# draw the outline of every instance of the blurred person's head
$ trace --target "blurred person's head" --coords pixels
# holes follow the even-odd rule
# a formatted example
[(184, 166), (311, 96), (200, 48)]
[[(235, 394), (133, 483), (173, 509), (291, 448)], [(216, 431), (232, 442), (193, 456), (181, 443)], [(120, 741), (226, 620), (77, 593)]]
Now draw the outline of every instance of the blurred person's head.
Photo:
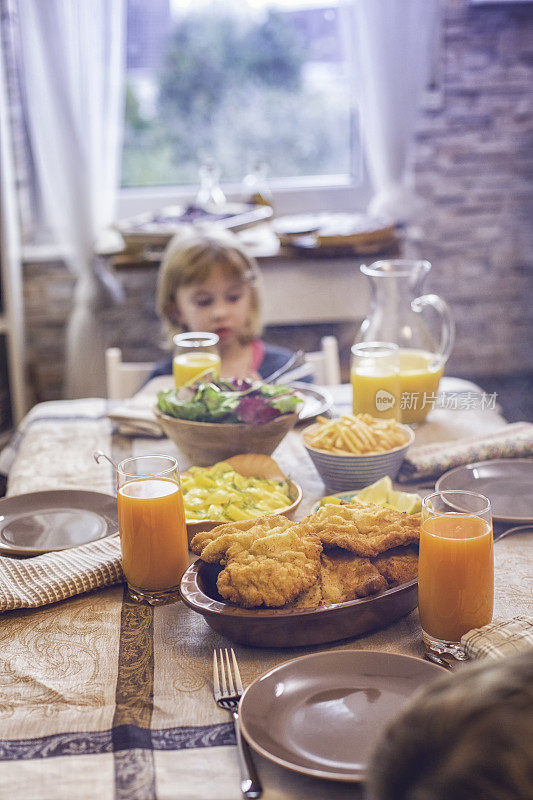
[(218, 333), (222, 346), (233, 341), (245, 344), (260, 336), (262, 328), (261, 317), (260, 274), (256, 261), (248, 255), (235, 235), (223, 230), (213, 230), (201, 232), (188, 228), (174, 236), (165, 250), (158, 277), (157, 298), (157, 312), (166, 325), (170, 340), (178, 332), (194, 330)]
[(457, 673), (444, 676), (419, 694), (402, 714), (389, 725), (375, 748), (369, 769), (367, 792), (368, 800), (531, 800), (533, 796), (533, 650), (525, 654), (494, 662), (485, 661), (463, 667)]

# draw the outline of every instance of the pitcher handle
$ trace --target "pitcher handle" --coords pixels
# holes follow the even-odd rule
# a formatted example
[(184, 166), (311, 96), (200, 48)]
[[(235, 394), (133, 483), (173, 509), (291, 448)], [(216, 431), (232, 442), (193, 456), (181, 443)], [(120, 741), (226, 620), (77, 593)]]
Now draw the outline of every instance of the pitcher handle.
[(412, 310), (419, 313), (429, 306), (435, 309), (441, 322), (441, 340), (436, 362), (431, 366), (436, 369), (444, 365), (448, 359), (452, 351), (455, 339), (455, 323), (449, 306), (442, 298), (435, 294), (426, 294), (418, 297), (411, 301), (411, 306)]

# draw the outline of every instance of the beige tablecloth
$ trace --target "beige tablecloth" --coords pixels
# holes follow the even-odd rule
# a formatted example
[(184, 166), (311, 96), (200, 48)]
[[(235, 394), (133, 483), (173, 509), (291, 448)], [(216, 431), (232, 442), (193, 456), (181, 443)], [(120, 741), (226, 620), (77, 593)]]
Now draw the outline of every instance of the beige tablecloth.
[[(181, 603), (154, 609), (126, 601), (121, 584), (38, 609), (9, 612), (0, 617), (0, 797), (30, 800), (157, 799), (238, 800), (240, 796), (238, 769), (232, 728), (226, 713), (216, 708), (211, 695), (211, 660), (213, 647), (232, 644), (212, 631), (201, 618)], [(86, 400), (38, 405), (24, 422), (14, 447), (8, 487), (10, 494), (62, 487), (113, 492), (111, 467), (93, 462), (94, 449), (111, 452), (115, 458), (138, 452), (175, 452), (174, 445), (165, 440), (113, 438), (104, 400)], [(421, 656), (422, 650), (418, 617), (415, 611), (388, 628), (331, 646), (290, 650), (235, 648), (246, 684), (271, 667), (300, 654), (329, 649), (372, 649)], [(529, 613), (531, 598), (530, 573), (532, 537), (509, 537), (496, 545), (496, 619)], [(358, 796), (354, 786), (308, 778), (283, 769), (257, 756), (256, 760), (264, 786), (264, 798), (343, 798)], [(296, 515), (304, 516), (325, 490), (295, 431), (284, 440), (274, 455), (283, 469), (302, 485), (305, 497)], [(495, 411), (486, 418), (487, 429), (498, 429), (504, 422)], [(449, 418), (442, 423), (453, 429)], [(478, 429), (484, 425), (476, 416)]]

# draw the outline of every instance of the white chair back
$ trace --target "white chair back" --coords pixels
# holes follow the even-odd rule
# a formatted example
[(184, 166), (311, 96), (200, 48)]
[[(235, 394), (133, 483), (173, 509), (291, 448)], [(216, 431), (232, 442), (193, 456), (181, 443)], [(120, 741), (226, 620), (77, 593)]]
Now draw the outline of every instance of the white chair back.
[(341, 378), (338, 346), (338, 342), (335, 336), (329, 335), (321, 338), (321, 350), (304, 354), (304, 364), (293, 369), (280, 377), (279, 382), (284, 383), (301, 380), (306, 377), (311, 376), (313, 383), (324, 386), (340, 384)]
[[(150, 374), (154, 366), (154, 362), (122, 362), (122, 350), (117, 347), (107, 348), (105, 355), (107, 398), (112, 399), (123, 399), (131, 397), (139, 390)], [(305, 354), (305, 363), (281, 377), (279, 382), (287, 382), (291, 380), (299, 380), (310, 375), (314, 383), (325, 386), (340, 384), (340, 367), (337, 337), (329, 335), (321, 338), (321, 350)]]
[(115, 347), (107, 349), (105, 354), (106, 374), (106, 381), (107, 397), (110, 399), (125, 399), (131, 397), (138, 391), (149, 376), (154, 366), (154, 362), (122, 362), (122, 349)]

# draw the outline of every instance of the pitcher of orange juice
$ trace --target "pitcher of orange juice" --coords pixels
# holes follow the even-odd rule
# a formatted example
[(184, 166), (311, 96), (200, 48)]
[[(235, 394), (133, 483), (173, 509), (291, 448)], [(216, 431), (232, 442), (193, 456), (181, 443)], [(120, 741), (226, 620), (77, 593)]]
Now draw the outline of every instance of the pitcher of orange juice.
[[(401, 421), (408, 424), (422, 422), (435, 403), (439, 384), (447, 360), (453, 347), (455, 330), (454, 321), (449, 307), (443, 299), (434, 294), (422, 294), (422, 287), (432, 265), (426, 260), (391, 259), (377, 261), (368, 266), (363, 264), (359, 269), (370, 279), (372, 292), (370, 313), (361, 326), (355, 342), (392, 342), (399, 346), (400, 387), (400, 411)], [(427, 309), (433, 309), (434, 313), (422, 314)]]

